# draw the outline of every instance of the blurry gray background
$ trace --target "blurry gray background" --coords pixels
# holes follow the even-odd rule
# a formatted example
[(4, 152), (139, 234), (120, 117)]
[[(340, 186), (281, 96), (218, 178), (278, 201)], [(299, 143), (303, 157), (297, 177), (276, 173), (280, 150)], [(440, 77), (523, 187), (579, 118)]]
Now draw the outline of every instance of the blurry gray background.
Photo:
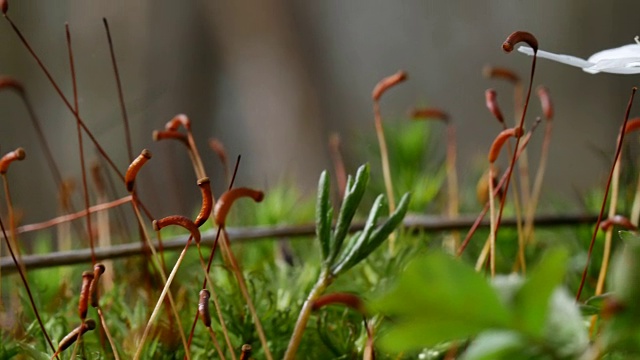
[[(544, 50), (586, 57), (599, 50), (630, 44), (639, 32), (640, 1), (593, 2), (544, 0), (528, 1), (313, 1), (270, 0), (254, 1), (176, 1), (75, 0), (53, 1), (11, 0), (9, 13), (70, 98), (71, 86), (63, 23), (70, 22), (80, 94), (80, 111), (87, 124), (124, 172), (128, 165), (117, 95), (102, 18), (106, 17), (110, 23), (133, 133), (134, 153), (148, 147), (155, 155), (141, 174), (148, 182), (141, 195), (158, 216), (189, 212), (199, 205), (199, 194), (187, 155), (177, 143), (152, 143), (151, 134), (178, 113), (189, 114), (208, 169), (220, 190), (220, 167), (205, 143), (212, 136), (224, 142), (231, 159), (243, 155), (237, 184), (261, 188), (272, 186), (284, 179), (297, 182), (304, 190), (314, 189), (320, 170), (331, 166), (326, 146), (329, 133), (340, 132), (347, 150), (354, 148), (351, 139), (374, 138), (371, 90), (380, 79), (402, 68), (408, 72), (409, 80), (383, 97), (382, 109), (385, 122), (399, 121), (409, 107), (425, 103), (448, 111), (458, 126), (459, 158), (458, 170), (461, 184), (472, 184), (493, 138), (500, 128), (484, 106), (484, 89), (496, 87), (504, 114), (511, 114), (511, 86), (481, 77), (484, 64), (514, 68), (526, 79), (532, 58), (516, 53), (506, 55), (500, 48), (505, 38), (516, 29), (534, 32)], [(609, 160), (631, 87), (638, 84), (637, 76), (591, 75), (574, 68), (540, 59), (534, 85), (548, 85), (555, 103), (556, 117), (546, 195), (575, 200), (573, 188), (584, 190), (600, 183)], [(62, 159), (64, 176), (79, 176), (75, 121), (6, 21), (0, 21), (0, 73), (21, 79), (45, 127), (57, 159)], [(17, 95), (0, 92), (0, 146), (3, 153), (21, 145), (27, 149), (29, 162), (14, 166), (9, 174), (15, 203), (26, 211), (24, 222), (45, 220), (58, 209), (56, 192), (24, 108)], [(540, 114), (538, 101), (533, 97), (527, 123)], [(366, 160), (353, 153), (347, 155), (350, 168)], [(94, 147), (86, 145), (89, 160), (96, 159)]]

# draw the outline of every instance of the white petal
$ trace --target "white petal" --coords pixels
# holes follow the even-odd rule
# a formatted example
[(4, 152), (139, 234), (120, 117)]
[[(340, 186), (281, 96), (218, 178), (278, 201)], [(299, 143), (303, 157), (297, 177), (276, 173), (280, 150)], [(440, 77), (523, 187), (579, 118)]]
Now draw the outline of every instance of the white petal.
[[(576, 57), (562, 54), (557, 54), (545, 51), (539, 50), (538, 49), (537, 56), (541, 58), (544, 58), (558, 62), (569, 65), (582, 68), (587, 68), (591, 67), (595, 65), (595, 63)], [(529, 47), (524, 46), (520, 46), (518, 49), (519, 52), (532, 56), (533, 54), (533, 49)]]
[(585, 68), (584, 71), (591, 73), (604, 72), (618, 74), (635, 74), (640, 73), (640, 57), (628, 57), (630, 58), (608, 59), (604, 59), (599, 61), (594, 65), (588, 68)]
[(640, 57), (640, 45), (636, 44), (632, 44), (612, 49), (604, 50), (596, 53), (589, 57), (588, 61), (593, 63), (597, 63), (602, 60), (609, 59), (616, 59)]

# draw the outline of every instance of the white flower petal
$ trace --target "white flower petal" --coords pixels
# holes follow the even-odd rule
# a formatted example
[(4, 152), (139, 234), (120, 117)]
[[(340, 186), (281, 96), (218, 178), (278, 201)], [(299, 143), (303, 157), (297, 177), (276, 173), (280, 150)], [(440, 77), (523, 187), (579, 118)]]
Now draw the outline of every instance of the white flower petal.
[[(581, 68), (588, 68), (596, 65), (595, 63), (576, 57), (568, 55), (551, 53), (546, 51), (538, 50), (537, 57), (544, 58), (565, 64)], [(524, 46), (520, 46), (518, 49), (519, 52), (532, 56), (533, 54), (533, 49), (529, 47)]]
[(620, 47), (601, 51), (594, 54), (590, 57), (588, 59), (589, 62), (596, 63), (603, 60), (613, 59), (634, 58), (640, 58), (640, 45), (636, 44), (631, 44)]
[[(556, 54), (540, 50), (537, 53), (539, 57), (548, 59), (565, 64), (581, 68), (586, 72), (593, 74), (603, 72), (617, 74), (636, 74), (640, 73), (640, 44), (632, 44), (612, 49), (604, 50), (594, 54), (586, 60), (572, 56), (560, 54)], [(521, 45), (517, 50), (528, 55), (533, 55), (533, 49)]]
[(599, 61), (593, 66), (584, 69), (584, 71), (591, 73), (605, 72), (609, 73), (620, 74), (635, 74), (640, 73), (640, 57), (628, 57), (630, 58), (608, 59), (604, 59)]

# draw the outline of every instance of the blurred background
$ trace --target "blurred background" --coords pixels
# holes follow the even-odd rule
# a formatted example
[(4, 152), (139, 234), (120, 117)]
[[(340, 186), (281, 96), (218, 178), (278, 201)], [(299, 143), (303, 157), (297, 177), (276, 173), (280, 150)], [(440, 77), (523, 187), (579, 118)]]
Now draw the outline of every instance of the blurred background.
[[(331, 167), (327, 145), (330, 133), (340, 133), (349, 172), (367, 160), (357, 149), (363, 142), (376, 149), (371, 94), (376, 82), (402, 68), (408, 72), (410, 80), (387, 93), (382, 100), (382, 113), (386, 126), (407, 121), (406, 110), (417, 105), (436, 106), (448, 112), (457, 126), (459, 158), (458, 169), (461, 186), (474, 186), (480, 170), (486, 167), (486, 153), (500, 127), (485, 107), (484, 90), (496, 87), (502, 109), (512, 125), (512, 88), (508, 83), (482, 78), (482, 68), (488, 64), (511, 68), (527, 79), (532, 58), (517, 53), (504, 54), (501, 44), (512, 31), (525, 30), (537, 35), (541, 49), (585, 58), (598, 51), (631, 43), (640, 32), (637, 23), (640, 1), (597, 2), (541, 0), (535, 1), (412, 1), (396, 2), (331, 0), (311, 2), (285, 0), (187, 1), (116, 0), (102, 1), (68, 0), (55, 2), (24, 0), (10, 2), (9, 13), (70, 99), (72, 91), (63, 23), (70, 24), (78, 79), (80, 115), (123, 172), (128, 165), (120, 108), (102, 18), (106, 16), (110, 24), (132, 131), (134, 154), (147, 147), (155, 155), (141, 175), (146, 183), (140, 194), (158, 216), (191, 212), (201, 203), (187, 154), (179, 143), (153, 143), (150, 134), (180, 112), (189, 116), (206, 165), (219, 194), (222, 188), (221, 167), (205, 143), (213, 136), (224, 143), (232, 162), (238, 154), (243, 154), (237, 184), (264, 189), (283, 181), (297, 184), (311, 195), (321, 170)], [(617, 134), (632, 86), (638, 85), (637, 76), (589, 75), (582, 70), (540, 59), (533, 85), (545, 84), (550, 90), (555, 104), (556, 118), (544, 195), (578, 203), (578, 194), (601, 183), (612, 158)], [(0, 22), (0, 73), (22, 81), (41, 121), (64, 176), (80, 178), (75, 120), (5, 20)], [(0, 148), (3, 153), (22, 145), (27, 150), (28, 162), (14, 166), (9, 174), (15, 205), (25, 210), (23, 222), (44, 221), (58, 210), (58, 195), (22, 102), (14, 93), (0, 93)], [(540, 114), (538, 99), (532, 98), (527, 124)], [(532, 163), (536, 164), (541, 135), (530, 145)], [(89, 162), (99, 158), (85, 135), (85, 147)], [(438, 137), (443, 128), (434, 124), (431, 129)]]

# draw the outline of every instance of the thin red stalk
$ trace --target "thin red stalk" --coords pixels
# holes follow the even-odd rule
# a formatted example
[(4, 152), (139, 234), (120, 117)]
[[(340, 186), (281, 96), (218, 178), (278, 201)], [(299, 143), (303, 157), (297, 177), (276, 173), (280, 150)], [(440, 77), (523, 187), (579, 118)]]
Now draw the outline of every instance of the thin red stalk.
[[(6, 77), (0, 77), (0, 89), (6, 87), (14, 89), (18, 94), (24, 103), (30, 120), (35, 131), (43, 151), (48, 166), (53, 176), (53, 178), (57, 188), (61, 188), (63, 182), (61, 173), (57, 164), (52, 155), (51, 149), (41, 128), (40, 123), (32, 105), (29, 100), (24, 89), (21, 84), (14, 79)], [(78, 235), (81, 234), (81, 230), (78, 226), (74, 226), (74, 230)], [(69, 204), (71, 213), (76, 211), (73, 208), (73, 204)]]
[[(178, 324), (179, 330), (185, 349), (185, 358), (190, 359), (189, 347), (184, 336), (184, 334), (176, 308), (170, 292), (170, 286), (184, 257), (193, 238), (190, 235), (185, 246), (168, 277), (165, 276), (163, 270), (159, 269), (163, 276), (164, 286), (160, 296), (151, 314), (141, 337), (138, 347), (134, 356), (134, 360), (139, 359), (150, 330), (160, 308), (166, 296), (168, 296)], [(160, 266), (158, 261), (156, 266)], [(133, 203), (135, 207), (135, 201)]]
[(42, 70), (67, 108), (75, 115), (77, 121), (92, 141), (101, 155), (108, 163), (113, 170), (118, 174), (121, 179), (125, 179), (123, 175), (111, 158), (110, 158), (94, 136), (80, 117), (74, 110), (73, 107), (51, 75), (48, 69), (37, 55), (21, 32), (6, 13), (3, 15), (7, 20), (23, 44)]
[[(520, 193), (517, 185), (514, 181), (513, 190), (513, 197), (517, 223), (518, 244), (518, 256), (516, 262), (516, 266), (520, 266), (524, 275), (526, 268), (524, 253), (524, 239), (522, 228), (520, 198)], [(504, 131), (508, 130), (497, 100), (497, 92), (493, 89), (486, 89), (485, 96), (486, 106), (502, 126)], [(526, 165), (526, 152), (523, 152), (523, 162), (520, 167), (522, 194), (522, 201), (526, 204), (528, 201), (528, 165)], [(507, 146), (509, 157), (514, 155), (510, 142)], [(495, 224), (495, 217), (492, 212), (491, 219), (492, 229)], [(519, 116), (516, 113), (516, 122)], [(515, 108), (519, 110), (517, 103)], [(516, 96), (516, 102), (518, 102), (518, 97)], [(513, 128), (517, 130), (522, 128)], [(496, 240), (493, 237), (489, 239)], [(494, 241), (490, 242), (495, 245)], [(519, 84), (519, 79), (516, 83)], [(490, 232), (493, 236), (493, 231)]]
[(228, 165), (227, 153), (224, 146), (222, 142), (215, 138), (211, 138), (208, 143), (210, 148), (215, 152), (219, 159), (223, 167), (225, 183), (227, 184), (230, 182), (229, 163)]
[(527, 212), (525, 220), (525, 242), (530, 242), (533, 238), (533, 232), (534, 228), (533, 219), (534, 218), (540, 196), (543, 178), (546, 167), (548, 156), (553, 125), (552, 119), (547, 119), (545, 126), (545, 130), (541, 153), (541, 158), (536, 175), (533, 188), (531, 194), (530, 200), (527, 207)]
[[(461, 256), (470, 241), (471, 238), (479, 226), (487, 212), (489, 208), (489, 201), (486, 201), (482, 211), (478, 216), (458, 249), (457, 256)], [(515, 152), (516, 156), (516, 161), (518, 157), (519, 158), (530, 139), (539, 122), (536, 122), (529, 132), (525, 136), (521, 147)], [(495, 185), (494, 193), (489, 196), (497, 196), (502, 189), (502, 187), (506, 180), (508, 173), (506, 170), (505, 172), (496, 186)]]
[[(4, 225), (1, 216), (0, 219), (0, 228), (2, 232), (4, 239), (10, 254), (15, 264), (25, 288), (31, 305), (39, 325), (51, 349), (55, 352), (56, 350), (45, 328), (41, 318), (38, 311), (26, 277), (26, 274), (23, 272), (15, 255), (12, 247), (8, 239)], [(58, 359), (60, 358), (56, 356)]]
[[(171, 283), (170, 279), (174, 276), (177, 269), (185, 254), (192, 239), (190, 236), (184, 249), (174, 266), (169, 278), (165, 274), (158, 259), (159, 257), (144, 226), (142, 216), (138, 207), (137, 198), (133, 192), (132, 206), (142, 233), (142, 236), (149, 250), (150, 250), (153, 256), (150, 256), (152, 262), (156, 267), (165, 285), (161, 295), (162, 300), (166, 296), (169, 300), (171, 311), (175, 318), (183, 345), (185, 349), (185, 358), (188, 360), (190, 359), (189, 349), (177, 309), (175, 302), (167, 285)], [(137, 350), (134, 359), (139, 358), (140, 352), (144, 345), (144, 341), (147, 335), (148, 335), (149, 327), (157, 311), (160, 300), (159, 300), (146, 326), (141, 339), (140, 340), (140, 345)]]
[(59, 188), (63, 182), (61, 173), (52, 155), (51, 149), (41, 128), (40, 123), (22, 85), (13, 78), (1, 77), (0, 80), (0, 89), (9, 88), (16, 91), (24, 103), (30, 119), (43, 150), (48, 165), (52, 173), (57, 186)]
[[(35, 52), (19, 29), (13, 22), (7, 13), (5, 11), (3, 15), (10, 24), (14, 31), (28, 51), (36, 61), (38, 65), (45, 74), (59, 96), (66, 106), (74, 115), (77, 121), (89, 137), (100, 154), (119, 177), (122, 180), (124, 180), (124, 176), (113, 161), (108, 155), (80, 117), (73, 109), (69, 101), (53, 78), (50, 72)], [(138, 203), (149, 219), (153, 219), (153, 217), (143, 203)]]
[[(490, 228), (490, 234), (487, 243), (490, 245), (488, 246), (489, 252), (487, 264), (488, 265), (491, 278), (495, 278), (495, 254), (496, 242), (495, 209), (495, 202), (493, 196), (489, 196), (489, 206)], [(494, 174), (496, 170), (492, 162), (489, 169), (489, 194), (493, 194)], [(476, 272), (480, 268), (476, 265)], [(479, 259), (479, 261), (482, 256), (482, 252)]]
[[(395, 208), (395, 200), (388, 156), (388, 151), (383, 128), (382, 119), (380, 111), (380, 105), (379, 101), (383, 93), (392, 87), (406, 80), (407, 76), (406, 72), (400, 70), (394, 74), (384, 78), (376, 84), (372, 93), (374, 118), (374, 122), (381, 155), (381, 163), (384, 181), (387, 194), (388, 205), (390, 214), (394, 212)], [(393, 248), (393, 237), (389, 242), (391, 251)]]
[(363, 321), (367, 336), (367, 338), (364, 349), (363, 360), (375, 360), (375, 356), (374, 337), (373, 329), (374, 325), (373, 324), (369, 325), (365, 316), (363, 314)]
[(160, 232), (161, 231), (156, 231), (157, 238), (158, 242), (158, 251), (160, 255), (160, 259), (162, 268), (162, 270), (166, 272), (166, 265), (164, 253), (164, 245), (162, 240), (162, 236)]
[(26, 272), (26, 268), (22, 260), (22, 253), (17, 241), (17, 234), (15, 220), (15, 213), (13, 205), (9, 187), (9, 183), (5, 172), (0, 172), (2, 177), (2, 182), (3, 182), (6, 201), (10, 225), (10, 240), (15, 248), (17, 253), (17, 257), (19, 261), (23, 271)]
[[(221, 233), (222, 227), (218, 227), (214, 243), (211, 250), (206, 269), (207, 273), (211, 271), (210, 270), (215, 253), (218, 246), (219, 240)], [(232, 177), (229, 183), (228, 190), (232, 189), (237, 173), (241, 158), (240, 154), (237, 158)], [(198, 313), (196, 312), (194, 320), (192, 324), (188, 340), (188, 344), (190, 347), (194, 333), (198, 318)], [(207, 283), (206, 276), (203, 282), (202, 289), (206, 289)]]
[(103, 329), (105, 333), (106, 334), (115, 360), (119, 360), (120, 359), (118, 354), (117, 349), (114, 343), (105, 321), (103, 313), (100, 307), (97, 307), (97, 312), (100, 319), (100, 322)]
[[(75, 213), (61, 216), (43, 222), (24, 225), (17, 228), (17, 233), (23, 233), (42, 230), (51, 227), (86, 216), (87, 211), (86, 209)], [(119, 199), (111, 201), (107, 203), (99, 204), (93, 206), (89, 208), (88, 212), (92, 213), (109, 209), (129, 202), (133, 199), (131, 195), (128, 195)]]
[[(84, 203), (86, 211), (86, 217), (87, 231), (91, 250), (92, 264), (96, 264), (94, 238), (92, 228), (92, 222), (91, 215), (88, 210), (90, 207), (90, 202), (88, 190), (84, 152), (82, 131), (79, 122), (77, 122), (77, 132), (79, 152), (83, 190)], [(77, 119), (79, 119), (79, 111), (77, 85), (71, 38), (68, 23), (66, 23), (65, 28), (66, 38), (67, 42), (73, 90), (74, 108)]]
[(262, 348), (266, 359), (270, 360), (273, 358), (260, 320), (250, 295), (240, 266), (230, 247), (230, 240), (223, 224), (218, 225), (222, 228), (222, 234), (223, 240), (222, 251), (226, 252), (232, 271), (235, 275), (238, 286), (248, 308), (254, 323), (255, 329), (262, 345)]
[[(234, 201), (242, 197), (250, 197), (256, 202), (261, 202), (264, 196), (263, 192), (247, 188), (230, 189), (222, 195), (214, 207), (213, 217), (217, 226), (222, 229), (222, 250), (224, 255), (226, 255), (228, 262), (235, 276), (240, 291), (251, 314), (257, 334), (260, 340), (264, 354), (267, 359), (271, 360), (272, 356), (269, 347), (261, 322), (250, 295), (241, 269), (236, 257), (230, 247), (229, 239), (225, 230), (226, 216)], [(192, 141), (191, 132), (189, 130), (188, 135), (191, 143)]]
[[(132, 201), (138, 220), (138, 229), (141, 243), (144, 250), (144, 255), (147, 261), (151, 258), (150, 252), (156, 257), (156, 251), (150, 243), (146, 230), (137, 206), (138, 202), (135, 186), (135, 182), (137, 174), (144, 165), (152, 156), (151, 152), (144, 148), (139, 155), (132, 161), (128, 167), (124, 177), (124, 183), (126, 188), (132, 195)], [(161, 265), (162, 261), (157, 259), (162, 278), (166, 281), (164, 269)], [(150, 273), (149, 269), (145, 267), (145, 276), (150, 279)], [(147, 291), (150, 293), (151, 289), (149, 281), (145, 282)], [(145, 333), (148, 331), (146, 328)], [(143, 334), (144, 337), (147, 334)]]
[(515, 85), (520, 84), (520, 79), (518, 75), (510, 69), (499, 67), (495, 67), (488, 65), (483, 68), (483, 75), (488, 78), (503, 79), (510, 82)]
[(118, 96), (122, 114), (124, 124), (128, 156), (129, 162), (133, 161), (133, 157), (132, 144), (129, 124), (128, 117), (124, 100), (120, 76), (114, 51), (113, 44), (109, 27), (106, 17), (102, 19), (105, 27), (106, 34), (108, 39), (109, 48), (112, 62), (117, 85)]
[(502, 124), (504, 129), (506, 129), (506, 125), (504, 121), (504, 117), (501, 111), (497, 101), (497, 92), (493, 89), (486, 89), (485, 92), (485, 100), (486, 106), (490, 112), (494, 115), (498, 122)]
[(589, 247), (587, 255), (587, 260), (582, 275), (581, 280), (576, 297), (576, 301), (579, 301), (586, 279), (589, 264), (590, 264), (592, 253), (596, 238), (597, 233), (601, 223), (605, 209), (615, 166), (620, 156), (625, 135), (625, 130), (629, 119), (629, 115), (633, 101), (637, 88), (633, 87), (629, 101), (626, 110), (623, 125), (621, 126), (616, 147), (616, 151), (613, 163), (607, 182), (603, 200), (596, 224)]
[[(116, 212), (116, 223), (122, 237), (126, 239), (132, 237), (128, 223), (127, 217), (126, 217), (123, 209), (119, 208)], [(107, 193), (110, 197), (114, 198), (118, 196), (118, 192), (116, 188), (112, 174), (107, 171), (104, 174), (104, 176)], [(99, 163), (100, 169), (102, 169), (104, 165), (102, 159), (98, 159)]]
[[(459, 211), (458, 181), (457, 177), (456, 164), (457, 151), (456, 149), (457, 145), (456, 140), (456, 127), (452, 124), (447, 124), (447, 146), (446, 150), (447, 164), (447, 169), (449, 176), (448, 190), (449, 192), (449, 216), (453, 218), (457, 216)], [(459, 241), (459, 237), (457, 241)]]
[[(448, 114), (440, 109), (434, 108), (414, 108), (408, 114), (415, 120), (426, 119), (424, 120), (432, 119), (441, 121), (446, 124), (446, 162), (447, 184), (448, 201), (447, 214), (449, 217), (454, 218), (458, 216), (459, 208), (458, 183), (456, 169), (456, 130), (454, 124), (451, 122)], [(446, 238), (444, 243), (445, 247), (450, 248), (452, 252), (455, 252), (460, 240), (459, 232), (455, 231)]]
[[(537, 41), (530, 33), (519, 32), (511, 35), (503, 45), (503, 49), (508, 52), (512, 51), (514, 43), (510, 40), (523, 41), (528, 42), (534, 50), (529, 82), (527, 93), (522, 111), (521, 118), (518, 127), (522, 129), (523, 127), (526, 114), (531, 94), (536, 65), (537, 53)], [(507, 176), (504, 188), (504, 196), (501, 198), (498, 216), (496, 220), (496, 224), (495, 237), (497, 238), (499, 228), (502, 217), (505, 201), (510, 183), (511, 175), (515, 165), (521, 137), (516, 138), (515, 147), (516, 151), (514, 151), (510, 164), (507, 170)]]

